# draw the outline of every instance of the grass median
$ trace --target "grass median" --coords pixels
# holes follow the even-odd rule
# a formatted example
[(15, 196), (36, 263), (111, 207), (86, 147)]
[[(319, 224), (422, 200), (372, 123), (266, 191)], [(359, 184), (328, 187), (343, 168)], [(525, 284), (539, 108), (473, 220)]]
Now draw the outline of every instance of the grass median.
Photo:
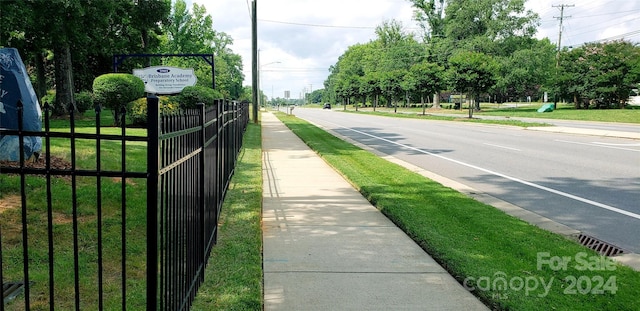
[(640, 273), (612, 261), (564, 237), (548, 232), (428, 179), (344, 141), (294, 116), (277, 113), (278, 117), (309, 146), (348, 180), (371, 202), (445, 268), (454, 277), (492, 309), (508, 310), (636, 310), (640, 285)]

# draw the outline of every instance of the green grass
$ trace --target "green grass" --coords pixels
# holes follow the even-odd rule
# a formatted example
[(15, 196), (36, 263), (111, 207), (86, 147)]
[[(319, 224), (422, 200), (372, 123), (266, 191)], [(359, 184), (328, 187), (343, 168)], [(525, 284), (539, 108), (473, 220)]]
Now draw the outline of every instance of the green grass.
[[(238, 164), (223, 205), (217, 245), (213, 249), (207, 268), (205, 281), (198, 293), (192, 310), (261, 310), (262, 304), (261, 211), (262, 189), (261, 164), (261, 137), (260, 126), (252, 122), (248, 126)], [(55, 310), (69, 310), (74, 308), (73, 237), (71, 197), (71, 181), (67, 178), (52, 178), (55, 275)], [(48, 310), (48, 255), (46, 193), (46, 183), (43, 177), (27, 177), (28, 234), (30, 265), (30, 278), (33, 282), (30, 301), (32, 310)], [(146, 187), (143, 180), (129, 179), (127, 183), (127, 285), (127, 305), (130, 310), (141, 310), (145, 308), (146, 210)], [(82, 268), (80, 274), (81, 308), (89, 310), (97, 309), (97, 222), (95, 177), (78, 177), (78, 235), (80, 254), (79, 263)], [(105, 267), (105, 310), (120, 310), (121, 288), (120, 262), (121, 242), (120, 180), (111, 178), (102, 178), (104, 239), (103, 252)], [(23, 263), (19, 177), (0, 174), (0, 198), (14, 198), (16, 207), (0, 213), (0, 228), (2, 236), (4, 280), (21, 280)], [(146, 169), (146, 142), (127, 142), (127, 166), (129, 170), (142, 171)], [(95, 141), (76, 139), (78, 168), (96, 169)], [(120, 142), (102, 141), (102, 169), (118, 170), (122, 167), (118, 156), (122, 150)], [(70, 160), (69, 143), (67, 139), (52, 138), (51, 155)], [(84, 117), (76, 119), (77, 132), (95, 133), (95, 118), (89, 111)], [(110, 127), (112, 120), (111, 113), (104, 113), (101, 119), (103, 134), (119, 134), (122, 129)], [(52, 131), (69, 132), (69, 119), (56, 119), (51, 122)], [(24, 296), (22, 295), (6, 306), (6, 310), (24, 310)], [(145, 129), (127, 129), (127, 135), (147, 136)]]
[(261, 131), (259, 124), (250, 123), (244, 136), (243, 146), (239, 158), (238, 163), (222, 208), (218, 239), (218, 243), (212, 250), (205, 276), (205, 280), (198, 292), (192, 310), (262, 310), (262, 242), (261, 219), (262, 200)]
[[(51, 182), (52, 208), (51, 218), (54, 248), (54, 305), (56, 309), (65, 310), (74, 308), (74, 243), (73, 220), (77, 218), (80, 303), (82, 309), (97, 309), (98, 275), (98, 212), (96, 204), (97, 193), (96, 189), (97, 177), (77, 177), (77, 209), (73, 211), (71, 177), (53, 177)], [(46, 181), (44, 177), (28, 176), (26, 180), (26, 207), (27, 235), (29, 254), (29, 276), (32, 283), (30, 295), (30, 306), (32, 310), (49, 310), (49, 261), (47, 226), (49, 220), (46, 198)], [(127, 210), (126, 220), (127, 240), (126, 250), (127, 256), (127, 306), (131, 309), (143, 309), (146, 303), (145, 264), (146, 260), (146, 184), (144, 180), (128, 179), (126, 184)], [(122, 276), (121, 271), (121, 238), (122, 222), (121, 199), (121, 179), (101, 176), (102, 208), (100, 215), (103, 231), (103, 277), (105, 310), (120, 309)], [(24, 279), (22, 268), (23, 257), (22, 250), (22, 212), (20, 208), (20, 177), (0, 174), (0, 198), (13, 200), (8, 209), (0, 213), (0, 228), (2, 232), (3, 269), (4, 279), (15, 281)], [(76, 138), (76, 167), (82, 169), (93, 170), (97, 168), (96, 142), (91, 139)], [(121, 170), (122, 142), (101, 140), (101, 170)], [(146, 142), (126, 142), (126, 163), (128, 171), (144, 172), (146, 168)], [(50, 150), (43, 150), (58, 158), (71, 162), (70, 141), (65, 138), (52, 138)], [(96, 133), (95, 112), (89, 111), (74, 120), (77, 133)], [(111, 127), (113, 123), (112, 114), (107, 111), (101, 115), (101, 134), (120, 134), (122, 129)], [(53, 118), (50, 122), (50, 129), (55, 132), (70, 132), (70, 120), (66, 118)], [(6, 310), (24, 310), (24, 296), (20, 295), (6, 306)], [(127, 135), (146, 136), (146, 129), (126, 129)]]
[[(548, 113), (538, 113), (537, 109), (543, 105), (542, 103), (522, 104), (515, 107), (507, 107), (504, 105), (481, 103), (481, 111), (474, 112), (473, 117), (492, 116), (535, 118), (541, 119), (539, 124), (526, 122), (509, 124), (510, 120), (503, 120), (507, 123), (493, 122), (499, 124), (523, 126), (537, 126), (544, 123), (544, 119), (610, 122), (629, 123), (640, 124), (640, 107), (635, 107), (624, 109), (600, 109), (580, 110), (574, 109), (573, 105), (563, 104), (558, 104), (555, 111)], [(468, 116), (468, 110), (464, 106), (462, 110), (445, 109), (449, 104), (442, 104), (443, 109), (426, 109), (426, 115), (422, 115), (423, 111), (422, 108), (397, 108), (398, 113), (394, 113), (394, 108), (377, 107), (374, 113), (371, 108), (359, 108), (359, 113), (373, 113), (379, 115), (385, 115), (397, 117), (423, 118), (453, 121), (469, 121)], [(436, 114), (455, 114), (461, 117), (449, 117), (439, 116)], [(488, 120), (475, 120), (471, 122), (492, 123)], [(333, 110), (343, 111), (344, 106), (337, 106)], [(356, 110), (352, 107), (348, 107), (347, 111), (352, 112)]]
[[(101, 176), (102, 209), (99, 214), (96, 205), (96, 187), (97, 177), (77, 177), (77, 209), (73, 208), (71, 178), (53, 177), (51, 182), (52, 212), (49, 219), (46, 198), (46, 182), (44, 177), (28, 176), (26, 180), (26, 214), (29, 257), (29, 276), (32, 283), (30, 295), (30, 306), (32, 310), (48, 310), (49, 301), (48, 246), (47, 223), (51, 220), (53, 232), (54, 254), (55, 308), (61, 310), (74, 309), (74, 243), (73, 220), (77, 219), (80, 302), (81, 309), (95, 309), (97, 305), (98, 279), (98, 222), (102, 221), (104, 303), (107, 310), (119, 309), (121, 297), (121, 237), (122, 223), (121, 200), (121, 179)], [(126, 252), (127, 256), (127, 304), (130, 309), (143, 309), (145, 305), (146, 213), (146, 184), (144, 180), (128, 179), (126, 184), (127, 206), (126, 224), (127, 236)], [(0, 174), (0, 197), (4, 199), (13, 198), (12, 206), (0, 214), (0, 221), (2, 233), (3, 268), (4, 280), (16, 281), (24, 279), (22, 268), (23, 257), (22, 214), (20, 207), (19, 177)], [(77, 143), (77, 168), (96, 169), (95, 142), (78, 138)], [(120, 142), (102, 141), (102, 169), (118, 170), (121, 166), (118, 156), (122, 146)], [(134, 142), (127, 145), (126, 160), (130, 170), (143, 169), (146, 161), (146, 148), (143, 143)], [(51, 154), (70, 161), (69, 140), (56, 138), (51, 141)], [(6, 310), (24, 310), (24, 296), (21, 295), (6, 306)], [(60, 131), (64, 128), (63, 123), (69, 121), (57, 120)]]
[[(516, 107), (507, 107), (504, 105), (482, 103), (482, 110), (473, 113), (473, 117), (492, 116), (531, 118), (540, 119), (540, 123), (544, 124), (544, 119), (607, 122), (631, 123), (640, 124), (640, 107), (633, 107), (625, 109), (575, 109), (571, 104), (558, 104), (557, 109), (552, 112), (541, 113), (537, 111), (543, 104), (541, 103), (521, 104)], [(392, 108), (377, 107), (375, 114), (379, 114), (400, 117), (424, 118), (428, 118), (452, 121), (462, 121), (468, 117), (468, 111), (465, 106), (462, 110), (445, 109), (450, 104), (442, 104), (443, 109), (427, 109), (426, 116), (422, 116), (422, 108), (398, 108), (398, 113), (394, 113)], [(539, 126), (525, 122), (518, 124), (501, 123), (497, 122), (497, 124), (524, 126)], [(444, 117), (435, 115), (427, 116), (430, 114), (457, 114), (461, 117)], [(363, 112), (373, 113), (372, 108), (360, 108), (359, 112)], [(348, 107), (347, 111), (352, 112), (356, 110), (352, 107)], [(339, 111), (343, 111), (343, 107), (341, 106), (334, 109)], [(476, 122), (491, 123), (487, 120), (483, 121), (471, 121)]]
[(595, 109), (585, 110), (579, 110), (575, 109), (571, 106), (563, 104), (558, 104), (557, 110), (547, 113), (538, 113), (537, 110), (543, 104), (537, 104), (532, 106), (526, 106), (515, 108), (483, 108), (483, 111), (476, 113), (480, 115), (502, 116), (509, 117), (519, 117), (547, 119), (570, 120), (587, 121), (608, 122), (631, 123), (640, 124), (640, 109), (605, 109), (599, 110)]
[[(531, 127), (550, 126), (550, 124), (542, 122), (527, 122), (519, 120), (494, 120), (488, 119), (468, 118), (468, 115), (460, 115), (459, 117), (428, 114), (422, 114), (422, 112), (416, 113), (411, 112), (395, 113), (383, 110), (381, 111), (359, 110), (357, 113), (400, 118), (405, 118), (429, 120), (454, 121), (465, 122), (489, 124), (502, 125), (525, 127)], [(356, 113), (356, 110), (347, 110), (347, 112)]]
[[(584, 265), (576, 265), (576, 259), (584, 254), (601, 259), (596, 253), (572, 241), (529, 224), (432, 181), (341, 140), (298, 118), (279, 113), (278, 117), (314, 150), (353, 184), (362, 194), (412, 238), (460, 282), (476, 288), (473, 292), (493, 310), (637, 310), (640, 273), (625, 266), (615, 264), (613, 271), (598, 269), (577, 270)], [(566, 256), (573, 259), (566, 270), (551, 269), (547, 264), (538, 269), (538, 255), (545, 252), (554, 258)], [(590, 293), (580, 294), (576, 289), (574, 278), (582, 281), (581, 290), (585, 289), (587, 283), (606, 285), (604, 281), (614, 280), (607, 285), (615, 285), (618, 289), (614, 292), (608, 290), (601, 294)], [(533, 291), (527, 292), (523, 289), (518, 289), (518, 280), (541, 280), (552, 285), (547, 295), (540, 285)], [(501, 278), (510, 281), (516, 279), (514, 286), (503, 289), (488, 285)]]

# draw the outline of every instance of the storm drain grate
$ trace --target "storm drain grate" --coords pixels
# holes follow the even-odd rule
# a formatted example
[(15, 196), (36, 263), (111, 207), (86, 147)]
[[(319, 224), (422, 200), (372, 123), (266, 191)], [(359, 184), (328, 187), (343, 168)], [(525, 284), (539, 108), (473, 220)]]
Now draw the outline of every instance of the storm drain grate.
[(602, 255), (607, 256), (615, 256), (624, 253), (624, 250), (618, 247), (590, 236), (582, 234), (580, 234), (578, 238), (579, 243), (591, 249), (596, 251)]
[(11, 301), (12, 300), (22, 292), (24, 288), (24, 282), (5, 282), (7, 283), (3, 283), (3, 303), (5, 304)]

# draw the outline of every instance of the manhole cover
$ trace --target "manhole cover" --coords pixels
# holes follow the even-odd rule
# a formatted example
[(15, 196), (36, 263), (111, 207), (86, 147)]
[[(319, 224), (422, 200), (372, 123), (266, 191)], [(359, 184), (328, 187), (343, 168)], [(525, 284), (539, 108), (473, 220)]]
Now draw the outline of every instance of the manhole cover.
[(618, 247), (603, 241), (587, 235), (580, 234), (578, 238), (579, 243), (605, 256), (615, 256), (624, 253), (624, 250)]

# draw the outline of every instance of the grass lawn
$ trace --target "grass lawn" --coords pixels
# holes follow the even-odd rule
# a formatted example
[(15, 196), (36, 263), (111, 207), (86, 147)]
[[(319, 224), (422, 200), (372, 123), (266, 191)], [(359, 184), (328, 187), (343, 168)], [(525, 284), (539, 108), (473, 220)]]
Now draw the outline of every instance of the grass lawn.
[[(235, 172), (223, 205), (217, 245), (213, 249), (207, 268), (205, 281), (198, 293), (192, 310), (262, 310), (261, 204), (262, 198), (261, 156), (261, 133), (259, 124), (249, 123)], [(76, 216), (78, 221), (80, 309), (97, 310), (98, 257), (97, 238), (98, 212), (96, 208), (96, 177), (77, 177), (78, 208), (75, 213), (71, 205), (71, 178), (52, 178), (53, 211), (51, 217), (53, 229), (54, 250), (55, 310), (74, 310), (74, 285), (73, 220)], [(30, 304), (31, 310), (49, 310), (48, 238), (47, 233), (46, 182), (43, 177), (27, 177), (27, 214), (31, 285)], [(126, 221), (127, 239), (127, 309), (144, 311), (146, 303), (146, 186), (144, 180), (128, 179), (126, 188), (128, 204)], [(121, 245), (122, 215), (120, 207), (121, 181), (114, 178), (101, 178), (103, 199), (101, 218), (103, 226), (104, 310), (120, 310), (121, 297)], [(4, 280), (17, 281), (23, 279), (22, 230), (21, 220), (19, 177), (0, 173), (0, 225)], [(96, 169), (95, 141), (76, 139), (77, 167), (85, 169)], [(146, 142), (128, 142), (127, 147), (127, 169), (135, 171), (146, 170)], [(120, 142), (102, 141), (102, 169), (120, 170), (119, 156), (122, 149)], [(52, 139), (50, 154), (70, 162), (70, 142), (66, 139)], [(90, 111), (84, 117), (75, 119), (77, 133), (95, 133), (95, 117)], [(111, 127), (113, 120), (110, 113), (101, 114), (102, 134), (120, 134), (122, 129)], [(69, 119), (52, 120), (50, 127), (54, 131), (69, 132)], [(24, 293), (5, 306), (5, 310), (25, 310)], [(126, 134), (146, 136), (146, 129), (128, 129)]]
[(572, 105), (558, 104), (557, 110), (547, 113), (538, 113), (537, 110), (542, 104), (535, 104), (532, 106), (523, 106), (516, 108), (511, 108), (489, 107), (478, 113), (480, 115), (502, 116), (515, 117), (539, 118), (546, 119), (557, 119), (587, 121), (609, 122), (632, 123), (640, 124), (640, 107), (632, 109), (605, 109), (599, 110), (595, 109), (585, 110), (580, 110), (574, 109)]
[[(477, 201), (341, 140), (298, 118), (278, 113), (280, 119), (325, 160), (348, 179), (363, 195), (403, 230), (457, 279), (491, 308), (499, 310), (637, 310), (640, 284), (640, 273), (625, 266), (619, 265), (572, 241), (534, 226)], [(564, 260), (569, 260), (566, 266), (558, 265)]]
[(429, 113), (423, 115), (422, 112), (416, 113), (409, 112), (397, 113), (391, 112), (384, 110), (370, 111), (372, 110), (360, 110), (357, 112), (354, 110), (347, 110), (347, 112), (355, 113), (370, 114), (381, 116), (400, 118), (422, 119), (427, 120), (434, 120), (453, 121), (466, 122), (490, 124), (503, 125), (526, 127), (530, 127), (551, 126), (547, 123), (542, 122), (527, 122), (519, 120), (496, 120), (488, 119), (468, 118), (468, 115), (459, 114), (461, 116), (445, 116), (429, 114)]
[[(106, 310), (119, 310), (122, 293), (122, 246), (123, 214), (121, 210), (121, 190), (122, 180), (118, 178), (100, 177), (102, 196), (101, 210), (97, 209), (96, 199), (97, 195), (96, 185), (98, 177), (76, 177), (77, 199), (75, 209), (72, 203), (72, 179), (68, 177), (51, 177), (52, 211), (48, 214), (46, 181), (44, 177), (26, 176), (26, 197), (20, 197), (20, 177), (0, 173), (0, 195), (4, 208), (0, 213), (0, 228), (2, 236), (3, 281), (23, 281), (23, 220), (27, 223), (26, 235), (28, 243), (30, 290), (30, 306), (32, 310), (49, 310), (49, 240), (47, 228), (50, 224), (52, 230), (53, 254), (54, 305), (56, 310), (69, 310), (75, 307), (74, 278), (74, 245), (77, 245), (80, 309), (96, 309), (98, 304), (98, 254), (102, 251), (104, 304)], [(146, 184), (144, 180), (128, 179), (126, 183), (127, 208), (126, 219), (126, 262), (127, 306), (132, 310), (144, 309), (145, 304), (146, 216)], [(78, 168), (93, 170), (97, 167), (95, 140), (76, 139), (76, 164)], [(119, 155), (123, 151), (121, 142), (103, 140), (101, 151), (101, 168), (105, 170), (119, 170), (122, 165)], [(144, 171), (146, 160), (146, 142), (128, 142), (126, 146), (126, 164), (129, 171)], [(49, 153), (66, 161), (71, 160), (69, 139), (52, 138)], [(77, 122), (77, 132), (95, 132), (95, 121), (80, 118)], [(50, 125), (53, 131), (69, 132), (69, 120), (53, 120)], [(6, 310), (25, 310), (23, 293), (5, 307)], [(102, 133), (109, 134), (120, 133), (120, 128), (102, 128)], [(21, 198), (26, 201), (27, 212), (23, 219), (20, 202)], [(102, 227), (102, 249), (98, 248), (98, 227)], [(144, 130), (134, 129), (128, 133), (134, 135), (145, 135)], [(76, 235), (78, 243), (73, 243)]]
[[(474, 117), (489, 116), (519, 117), (526, 118), (538, 118), (540, 123), (544, 125), (544, 119), (570, 120), (587, 121), (631, 123), (640, 124), (640, 107), (636, 107), (624, 109), (602, 109), (578, 110), (573, 108), (573, 105), (562, 104), (558, 104), (557, 110), (547, 113), (538, 113), (537, 109), (543, 105), (542, 103), (520, 104), (500, 105), (483, 103), (481, 106), (482, 110), (473, 113)], [(393, 108), (378, 107), (375, 112), (370, 108), (359, 108), (359, 112), (366, 113), (372, 113), (384, 115), (392, 115), (396, 117), (426, 118), (456, 121), (468, 121), (468, 110), (465, 108), (461, 110), (445, 109), (426, 109), (426, 115), (422, 115), (423, 111), (422, 108), (398, 108), (396, 114)], [(499, 124), (523, 126), (539, 126), (539, 125), (522, 122), (521, 124), (513, 123), (509, 123), (506, 119), (507, 123), (493, 122)], [(445, 117), (429, 114), (456, 114), (461, 117)], [(336, 106), (333, 110), (343, 111), (344, 106)], [(349, 106), (346, 111), (354, 112), (355, 108)], [(481, 121), (476, 119), (474, 122), (488, 122), (488, 120)], [(441, 106), (446, 107), (448, 103)]]

